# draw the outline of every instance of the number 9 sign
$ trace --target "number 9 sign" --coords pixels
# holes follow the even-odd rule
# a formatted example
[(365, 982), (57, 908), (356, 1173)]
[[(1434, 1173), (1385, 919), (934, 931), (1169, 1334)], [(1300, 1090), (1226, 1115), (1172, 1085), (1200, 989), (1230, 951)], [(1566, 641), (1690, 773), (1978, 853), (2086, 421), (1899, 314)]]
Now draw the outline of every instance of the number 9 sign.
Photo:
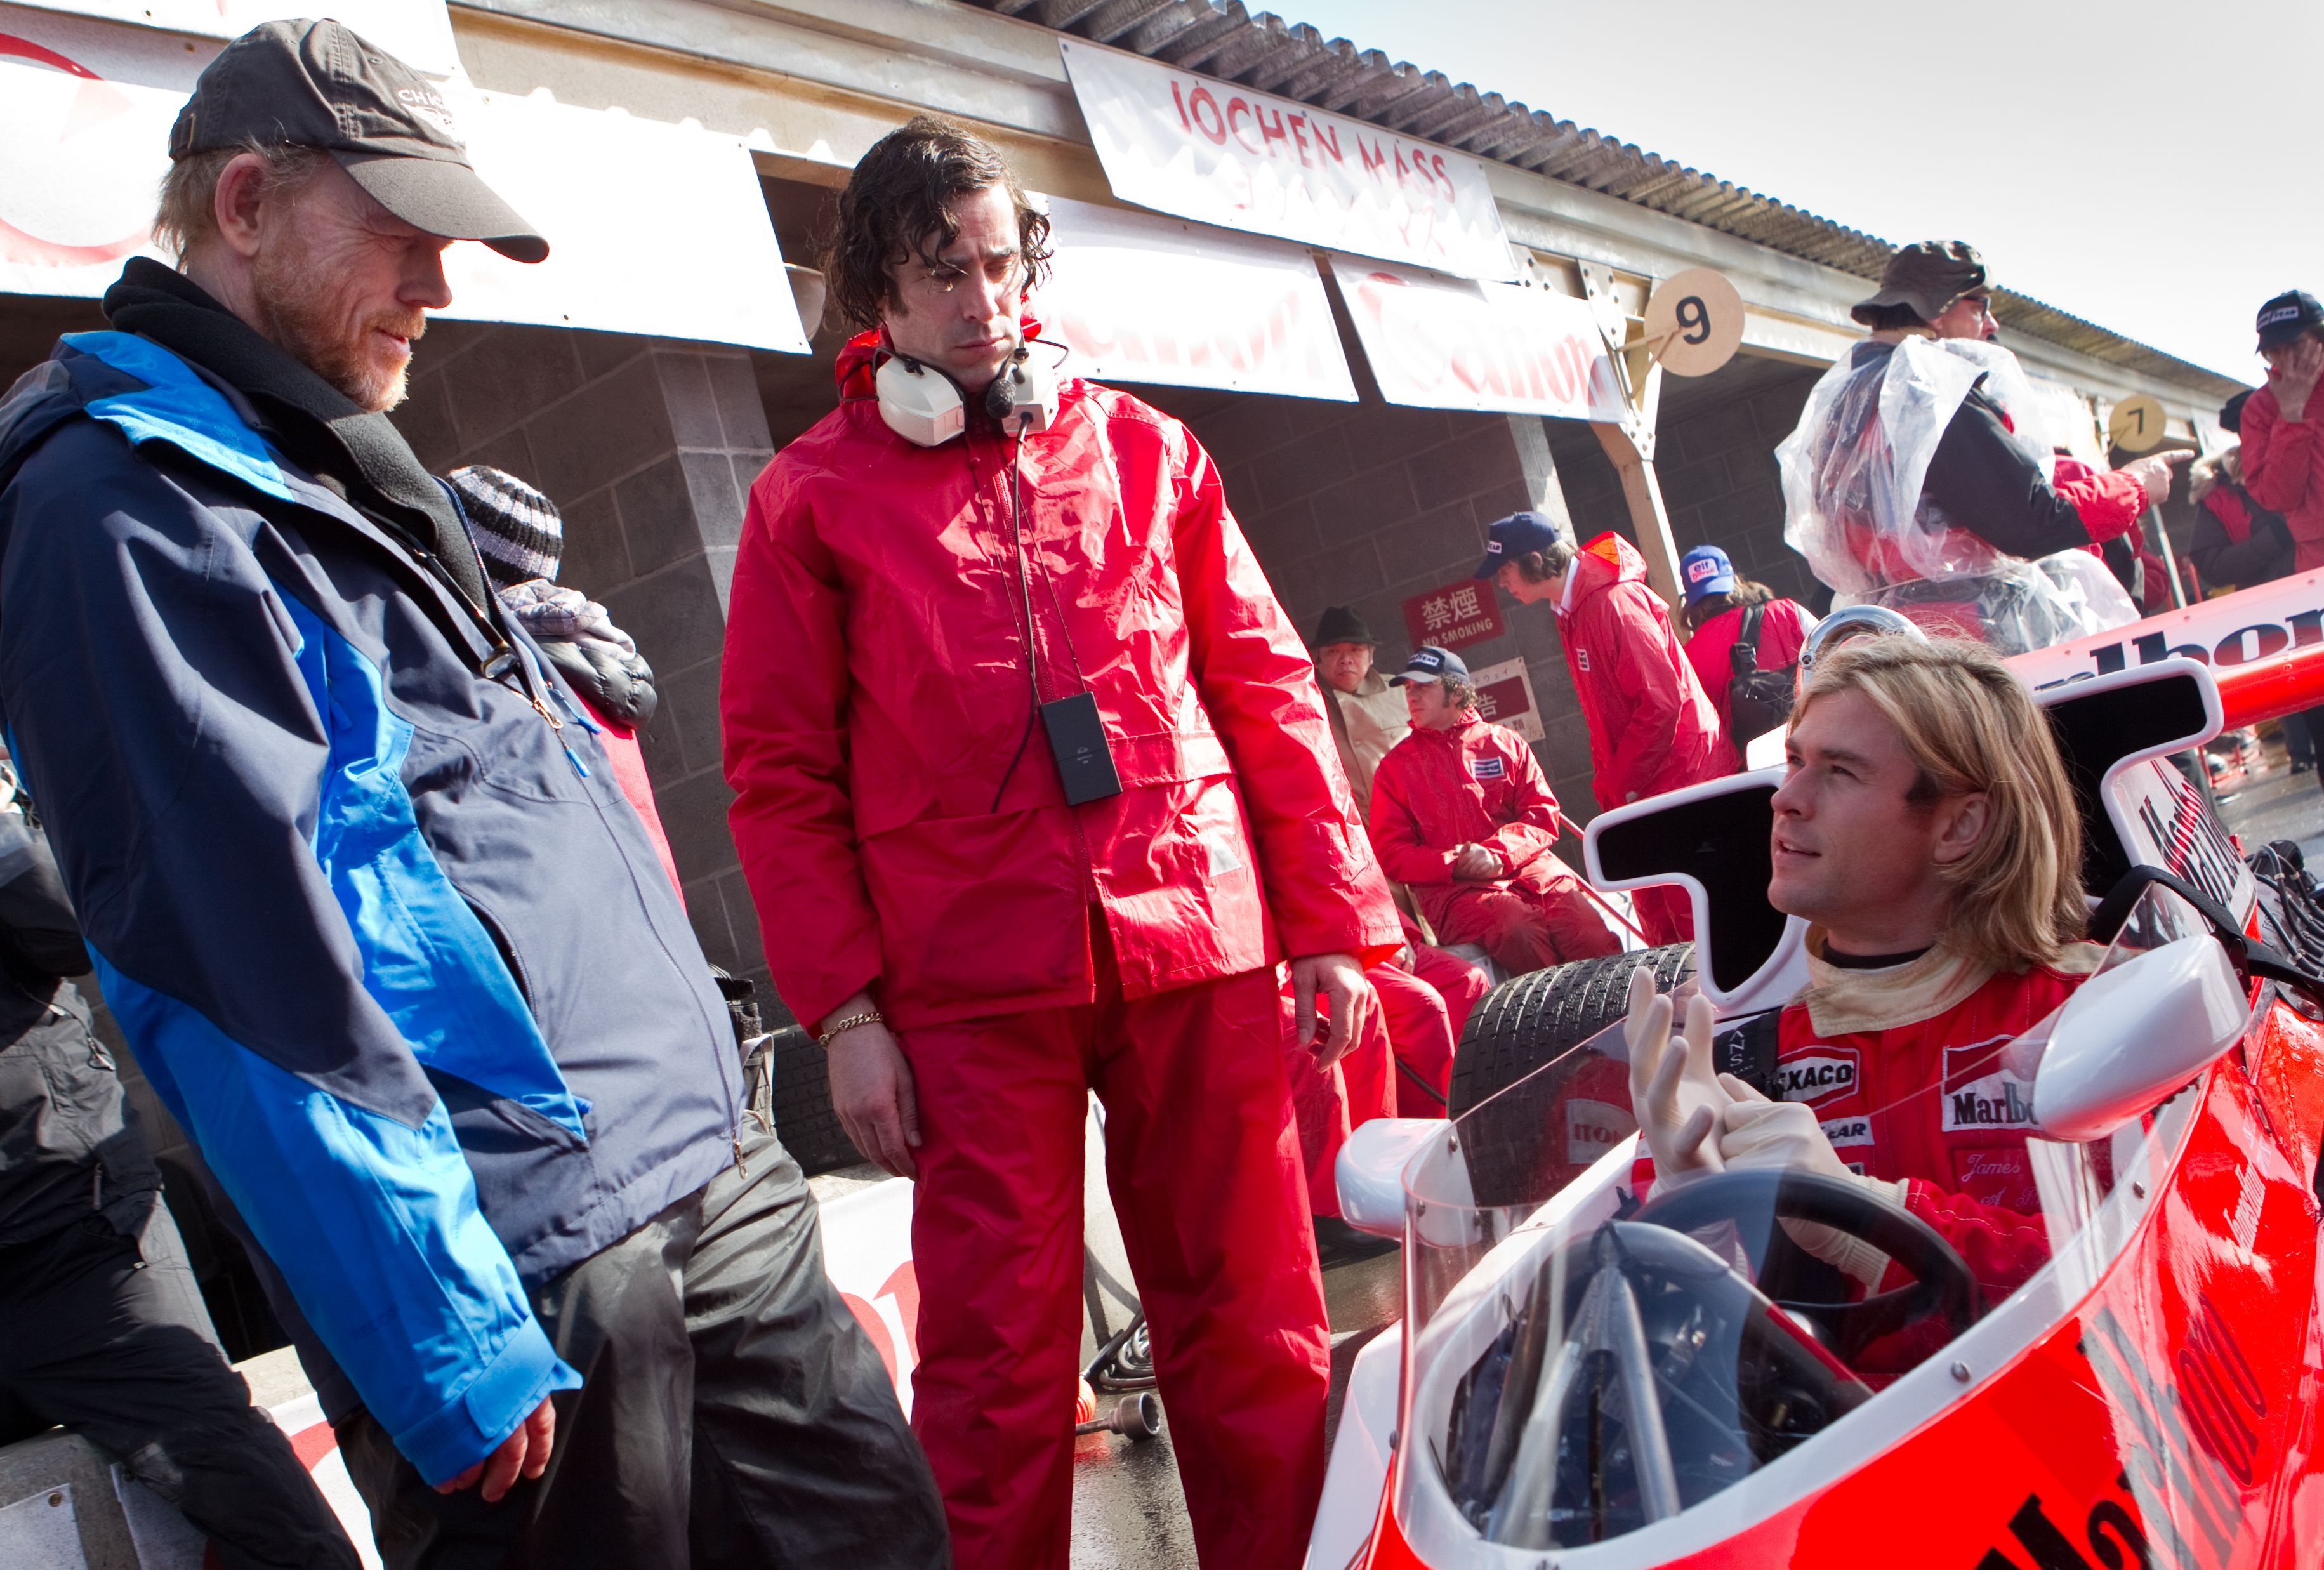
[(1746, 313), (1739, 292), (1723, 275), (1709, 268), (1692, 268), (1657, 282), (1645, 311), (1645, 340), (1658, 362), (1672, 374), (1689, 377), (1707, 375), (1723, 366), (1740, 346)]

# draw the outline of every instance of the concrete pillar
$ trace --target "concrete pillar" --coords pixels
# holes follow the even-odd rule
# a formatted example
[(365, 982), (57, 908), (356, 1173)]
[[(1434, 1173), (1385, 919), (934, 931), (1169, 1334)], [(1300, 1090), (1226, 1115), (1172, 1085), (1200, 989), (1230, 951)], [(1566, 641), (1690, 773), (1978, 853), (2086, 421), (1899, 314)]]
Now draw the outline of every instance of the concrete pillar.
[(559, 580), (604, 603), (656, 670), (659, 707), (641, 741), (695, 929), (710, 961), (756, 981), (771, 1025), (786, 1018), (767, 981), (757, 921), (724, 822), (729, 796), (721, 773), (717, 692), (726, 603), (747, 489), (772, 451), (748, 355), (739, 348), (561, 329), (442, 322), (420, 346), (410, 400), (393, 417), (422, 460), (438, 474), (466, 463), (487, 463), (530, 481), (555, 501), (564, 514), (565, 552)]

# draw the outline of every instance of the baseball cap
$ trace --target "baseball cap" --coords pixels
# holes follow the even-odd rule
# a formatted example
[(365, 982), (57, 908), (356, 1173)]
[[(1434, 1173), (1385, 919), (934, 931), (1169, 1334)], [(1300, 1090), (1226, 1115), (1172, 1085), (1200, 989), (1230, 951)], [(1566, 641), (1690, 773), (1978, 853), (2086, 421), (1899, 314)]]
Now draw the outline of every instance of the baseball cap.
[(1680, 576), (1685, 605), (1692, 605), (1707, 597), (1733, 592), (1737, 578), (1728, 554), (1720, 547), (1706, 545), (1694, 548), (1682, 556)]
[(1437, 646), (1425, 645), (1413, 651), (1402, 673), (1390, 679), (1389, 686), (1401, 686), (1410, 682), (1434, 683), (1449, 677), (1465, 681), (1470, 678), (1469, 669), (1461, 658), (1448, 650)]
[(425, 233), (451, 239), (476, 239), (516, 261), (534, 263), (547, 257), (549, 244), (477, 176), (455, 130), (451, 110), (434, 86), (335, 20), (263, 23), (233, 42), (205, 68), (171, 130), (171, 160), (249, 143), (300, 145), (325, 152), (391, 214)]
[(1550, 544), (1565, 538), (1564, 532), (1554, 521), (1536, 512), (1522, 511), (1496, 521), (1489, 527), (1488, 546), (1482, 564), (1472, 576), (1479, 580), (1492, 577), (1504, 562), (1545, 548)]
[(2324, 308), (2312, 294), (2294, 290), (2271, 299), (2259, 309), (2255, 324), (2260, 349), (2273, 348), (2292, 341), (2324, 323)]
[(1987, 269), (1978, 253), (1966, 242), (1957, 241), (1922, 241), (1904, 247), (1890, 257), (1883, 274), (1879, 292), (1851, 308), (1851, 318), (1868, 325), (1873, 310), (1902, 305), (1909, 306), (1923, 322), (1930, 322), (1964, 295), (1987, 284)]
[(2232, 434), (2239, 434), (2240, 420), (2243, 410), (2254, 389), (2246, 389), (2227, 400), (2220, 408), (2217, 420), (2223, 429)]

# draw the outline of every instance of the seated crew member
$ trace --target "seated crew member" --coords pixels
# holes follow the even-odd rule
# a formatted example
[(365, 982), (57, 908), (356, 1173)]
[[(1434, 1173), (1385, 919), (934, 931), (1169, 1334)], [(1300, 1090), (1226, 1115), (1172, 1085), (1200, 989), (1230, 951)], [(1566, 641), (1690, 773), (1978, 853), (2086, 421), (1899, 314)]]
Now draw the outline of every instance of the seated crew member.
[(1523, 739), (1479, 716), (1467, 667), (1457, 654), (1424, 645), (1391, 683), (1404, 688), (1413, 723), (1412, 733), (1383, 759), (1375, 775), (1370, 837), (1387, 873), (1411, 888), (1425, 919), (1444, 944), (1479, 943), (1504, 970), (1517, 974), (1619, 949), (1618, 942), (1591, 904), (1577, 878), (1554, 854), (1563, 818), (1538, 762)]
[(1991, 298), (1982, 259), (1964, 242), (1926, 242), (1905, 247), (1890, 259), (1880, 291), (1850, 311), (1871, 333), (1816, 384), (1797, 428), (1777, 449), (1786, 500), (1785, 539), (1845, 603), (1886, 604), (1936, 633), (1978, 638), (2011, 655), (2136, 620), (2136, 608), (2089, 548), (2134, 531), (2150, 501), (2166, 493), (2175, 453), (2143, 457), (2116, 472), (2059, 471), (2051, 449), (2030, 430), (2032, 392), (2013, 354), (1985, 338)]
[[(1406, 947), (1399, 955), (1366, 971), (1379, 997), (1398, 1072), (1392, 1101), (1398, 1116), (1440, 1117), (1444, 1111), (1454, 1044), (1488, 984), (1480, 969), (1431, 944), (1408, 891), (1391, 885), (1406, 931)], [(1337, 750), (1360, 810), (1369, 822), (1372, 780), (1379, 761), (1408, 734), (1411, 727), (1406, 699), (1374, 666), (1378, 643), (1356, 610), (1334, 605), (1323, 611), (1314, 639), (1317, 670)], [(1295, 1092), (1305, 1070), (1293, 1072)]]
[[(1711, 1006), (1697, 999), (1682, 1041), (1668, 1036), (1670, 1008), (1642, 974), (1632, 979), (1635, 1039), (1630, 1068), (1634, 1104), (1650, 1153), (1635, 1176), (1658, 1188), (1719, 1170), (1798, 1167), (1871, 1185), (1936, 1229), (1962, 1256), (1991, 1302), (2006, 1296), (2047, 1261), (2049, 1249), (2026, 1148), (2031, 1085), (2013, 1075), (1997, 1050), (2053, 1011), (2095, 968), (2104, 951), (2078, 938), (2084, 921), (2080, 818), (2050, 727), (2022, 682), (1983, 647), (1886, 636), (1854, 641), (1823, 656), (1802, 696), (1786, 744), (1789, 776), (1774, 799), (1772, 905), (1808, 919), (1809, 984), (1777, 1017), (1774, 1072), (1766, 1086), (1711, 1071)], [(1848, 1237), (1811, 1248), (1872, 1290), (1888, 1269), (1884, 1256)], [(1969, 1094), (1999, 1109), (1995, 1119), (1958, 1124), (1949, 1112)]]

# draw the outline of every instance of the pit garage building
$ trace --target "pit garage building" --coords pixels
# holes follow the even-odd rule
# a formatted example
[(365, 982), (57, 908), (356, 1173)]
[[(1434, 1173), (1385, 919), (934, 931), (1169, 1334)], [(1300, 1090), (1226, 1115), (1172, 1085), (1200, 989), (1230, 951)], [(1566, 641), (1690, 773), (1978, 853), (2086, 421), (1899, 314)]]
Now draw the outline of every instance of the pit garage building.
[[(531, 272), (468, 245), (456, 251), (455, 309), (427, 334), (398, 423), (431, 468), (488, 462), (533, 480), (564, 508), (567, 580), (605, 603), (657, 668), (663, 700), (644, 744), (692, 918), (712, 960), (766, 984), (761, 932), (725, 827), (716, 702), (728, 583), (748, 485), (772, 453), (832, 407), (839, 326), (824, 320), (816, 245), (853, 160), (887, 129), (924, 110), (960, 118), (1003, 147), (1056, 217), (1059, 275), (1036, 309), (1084, 373), (1127, 386), (1189, 423), (1223, 466), (1229, 498), (1278, 595), (1305, 631), (1327, 604), (1354, 605), (1396, 663), (1420, 636), (1460, 643), (1578, 819), (1591, 814), (1589, 749), (1550, 615), (1499, 605), (1470, 577), (1491, 518), (1527, 505), (1634, 540), (1667, 594), (1677, 553), (1707, 541), (1784, 595), (1816, 597), (1803, 561), (1785, 548), (1774, 447), (1792, 428), (1814, 378), (1859, 335), (1847, 317), (1890, 254), (1886, 243), (1597, 133), (1225, 0), (354, 0), (328, 10), (445, 84), (483, 171), (558, 247)], [(170, 116), (222, 42), (267, 17), (313, 10), (260, 0), (61, 0), (0, 9), (0, 377), (43, 357), (57, 333), (102, 326), (95, 298), (143, 244)], [(1999, 291), (2001, 337), (2033, 373), (2052, 439), (2101, 464), (2108, 413), (2138, 393), (2160, 402), (2171, 439), (2208, 450), (2221, 443), (2212, 413), (2237, 384), (2040, 302)], [(1655, 282), (1707, 267), (1740, 293), (1740, 351), (1708, 375), (1669, 375), (1637, 346)], [(787, 1037), (777, 1068), (781, 1129), (810, 1172), (853, 1159), (829, 1114), (813, 1047)], [(1340, 179), (1404, 189), (1401, 228), (1332, 208), (1325, 148)], [(1168, 157), (1174, 134), (1223, 162), (1192, 175)], [(2181, 548), (2192, 525), (2181, 501), (2167, 511)], [(149, 1095), (148, 1126), (174, 1135)]]

